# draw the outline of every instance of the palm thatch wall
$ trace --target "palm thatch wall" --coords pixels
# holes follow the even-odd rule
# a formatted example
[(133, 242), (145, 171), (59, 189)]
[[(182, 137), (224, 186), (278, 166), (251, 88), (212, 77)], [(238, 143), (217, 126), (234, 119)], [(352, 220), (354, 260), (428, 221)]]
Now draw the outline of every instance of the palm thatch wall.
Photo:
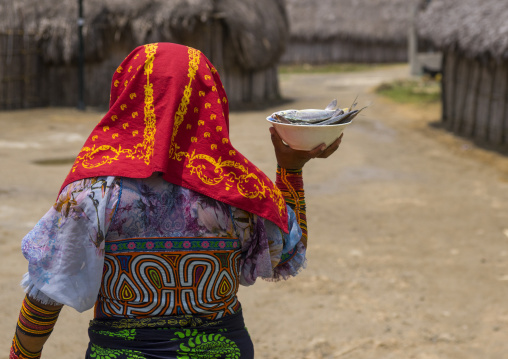
[[(279, 99), (279, 91), (276, 65), (285, 48), (288, 36), (287, 18), (283, 0), (100, 0), (82, 0), (84, 5), (84, 32), (86, 71), (85, 103), (89, 106), (108, 106), (110, 79), (117, 66), (135, 46), (152, 42), (175, 42), (195, 47), (203, 51), (220, 71), (232, 107), (273, 101)], [(37, 89), (37, 104), (60, 106), (75, 106), (77, 102), (78, 77), (77, 73), (78, 49), (77, 21), (78, 0), (60, 0), (57, 6), (54, 0), (0, 0), (0, 54), (9, 54), (10, 58), (22, 53), (27, 57), (27, 50), (22, 48), (14, 33), (31, 40), (31, 61), (36, 56), (41, 68), (32, 66), (28, 69), (17, 69), (23, 81), (8, 80), (5, 73), (11, 73), (16, 66), (4, 56), (0, 55), (0, 80), (0, 99), (12, 93), (12, 88), (26, 87), (28, 77), (22, 74), (37, 74), (35, 82), (28, 87)], [(26, 107), (27, 102), (14, 104), (12, 100), (0, 102), (0, 108), (13, 107)]]
[(433, 0), (418, 13), (417, 26), (419, 36), (432, 42), (443, 51), (443, 76), (442, 80), (443, 100), (442, 122), (449, 129), (455, 133), (473, 138), (479, 142), (496, 146), (508, 144), (508, 2), (504, 0)]
[(282, 59), (283, 62), (290, 63), (363, 62), (369, 63), (392, 62), (400, 62), (407, 61), (408, 56), (407, 37), (413, 12), (414, 4), (419, 0), (286, 0), (290, 29), (290, 41), (286, 52)]

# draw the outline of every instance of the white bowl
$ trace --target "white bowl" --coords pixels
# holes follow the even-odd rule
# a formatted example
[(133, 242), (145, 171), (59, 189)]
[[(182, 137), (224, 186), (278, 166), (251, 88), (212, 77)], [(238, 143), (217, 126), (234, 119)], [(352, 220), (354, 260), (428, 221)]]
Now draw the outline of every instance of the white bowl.
[(328, 147), (330, 145), (341, 135), (347, 125), (351, 124), (351, 121), (343, 124), (327, 125), (303, 125), (287, 124), (276, 122), (270, 115), (267, 119), (274, 127), (279, 135), (285, 143), (289, 145), (292, 149), (308, 151), (313, 149), (323, 143)]

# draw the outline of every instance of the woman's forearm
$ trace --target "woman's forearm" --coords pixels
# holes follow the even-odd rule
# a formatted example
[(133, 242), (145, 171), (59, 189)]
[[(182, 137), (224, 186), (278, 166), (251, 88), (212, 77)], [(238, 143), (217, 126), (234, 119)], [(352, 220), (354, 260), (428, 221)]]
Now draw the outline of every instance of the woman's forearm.
[(14, 338), (11, 346), (10, 359), (23, 359), (27, 358), (34, 359), (40, 357), (43, 346), (49, 337), (58, 318), (62, 305), (45, 305), (32, 298), (27, 295), (24, 299), (21, 308)]
[(295, 213), (297, 220), (302, 231), (302, 236), (301, 240), (305, 247), (307, 247), (307, 231), (306, 208), (303, 184), (302, 170), (292, 170), (283, 168), (279, 166), (277, 167), (276, 184), (280, 190), (287, 204), (292, 208)]

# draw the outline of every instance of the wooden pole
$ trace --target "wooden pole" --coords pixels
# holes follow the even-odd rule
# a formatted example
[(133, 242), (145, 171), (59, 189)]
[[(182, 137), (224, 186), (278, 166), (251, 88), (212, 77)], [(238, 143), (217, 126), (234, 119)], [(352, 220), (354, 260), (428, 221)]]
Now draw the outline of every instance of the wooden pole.
[(413, 75), (420, 76), (422, 73), (421, 67), (418, 61), (418, 40), (415, 23), (417, 15), (418, 9), (417, 5), (409, 5), (412, 7), (411, 12), (411, 23), (408, 32), (408, 56), (410, 67), (410, 74)]
[(479, 94), (480, 85), (482, 81), (482, 76), (481, 65), (478, 59), (473, 59), (470, 61), (470, 65), (469, 72), (471, 73), (466, 95), (465, 107), (464, 112), (464, 121), (463, 134), (467, 137), (473, 137), (476, 130), (476, 117)]
[(491, 118), (488, 131), (488, 143), (496, 146), (501, 145), (503, 142), (505, 127), (504, 118), (505, 100), (508, 87), (506, 81), (508, 71), (508, 68), (505, 63), (496, 61), (495, 65), (496, 69), (494, 73), (493, 87), (491, 103)]
[(78, 0), (78, 38), (79, 44), (78, 67), (78, 103), (77, 108), (80, 110), (85, 110), (84, 93), (85, 84), (84, 83), (84, 51), (83, 28), (84, 23), (83, 12), (83, 0)]

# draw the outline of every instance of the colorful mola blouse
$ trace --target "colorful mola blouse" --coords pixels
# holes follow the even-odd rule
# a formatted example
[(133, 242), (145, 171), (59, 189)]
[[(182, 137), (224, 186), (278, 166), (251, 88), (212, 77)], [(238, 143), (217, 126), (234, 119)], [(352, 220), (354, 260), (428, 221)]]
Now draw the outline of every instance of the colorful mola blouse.
[(158, 172), (146, 179), (134, 179), (114, 176), (89, 178), (72, 182), (64, 188), (55, 204), (23, 239), (22, 250), (29, 263), (29, 270), (22, 283), (32, 297), (44, 303), (68, 305), (81, 312), (95, 306), (95, 318), (133, 318), (190, 314), (216, 319), (237, 313), (241, 308), (236, 295), (239, 285), (252, 285), (258, 277), (272, 280), (283, 279), (297, 274), (305, 266), (305, 247), (301, 241), (306, 232), (301, 172), (278, 171), (277, 183), (288, 204), (288, 234), (270, 221), (183, 187), (166, 182)]

